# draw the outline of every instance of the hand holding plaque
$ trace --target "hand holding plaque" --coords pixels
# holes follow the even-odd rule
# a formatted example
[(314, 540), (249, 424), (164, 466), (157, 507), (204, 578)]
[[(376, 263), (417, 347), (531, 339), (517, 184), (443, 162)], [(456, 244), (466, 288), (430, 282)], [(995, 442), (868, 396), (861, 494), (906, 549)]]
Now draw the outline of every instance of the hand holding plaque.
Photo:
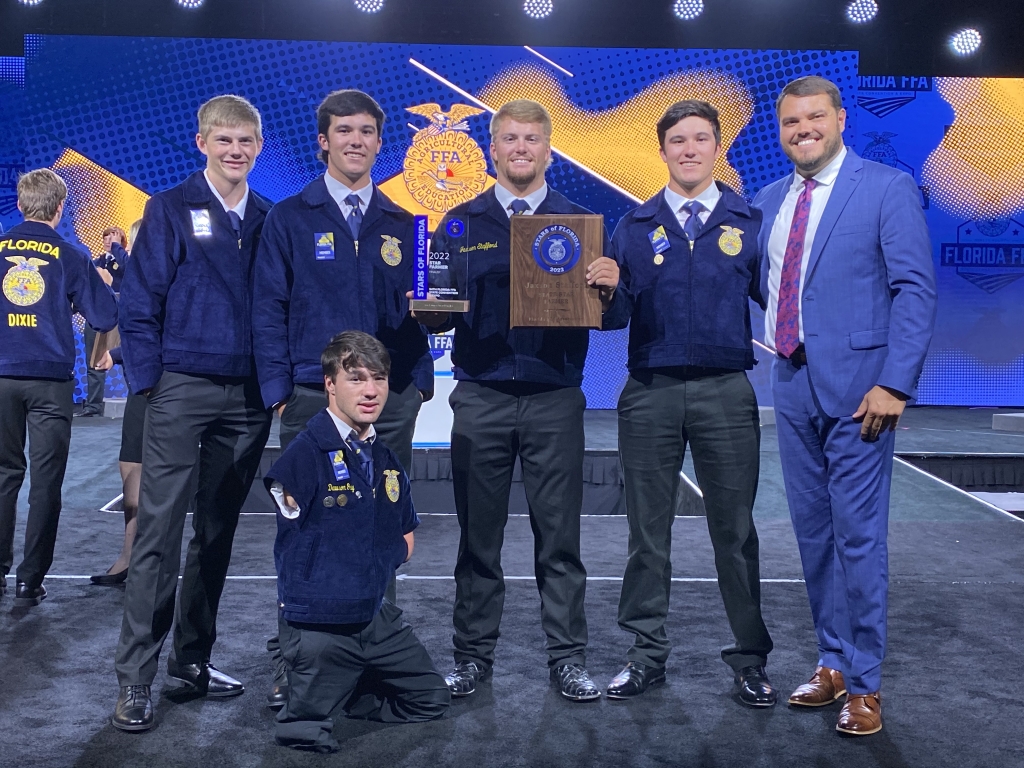
[(511, 217), (510, 292), (510, 327), (568, 327), (601, 329), (602, 325), (602, 303), (599, 290), (587, 284), (587, 270), (591, 263), (602, 256), (603, 236), (603, 216), (591, 214), (558, 214), (554, 215), (515, 215)]

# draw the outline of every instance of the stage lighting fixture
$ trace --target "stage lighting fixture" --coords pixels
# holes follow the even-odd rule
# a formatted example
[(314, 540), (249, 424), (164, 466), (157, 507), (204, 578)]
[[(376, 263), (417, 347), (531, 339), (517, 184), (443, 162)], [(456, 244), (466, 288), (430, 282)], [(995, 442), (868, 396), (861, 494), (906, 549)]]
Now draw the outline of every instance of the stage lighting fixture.
[(43, 0), (19, 0), (20, 3), (27, 6), (35, 6), (40, 4)]
[(376, 13), (382, 10), (384, 6), (384, 0), (354, 0), (354, 4), (357, 9), (365, 13)]
[(553, 0), (525, 0), (523, 6), (523, 10), (525, 14), (532, 18), (537, 19), (545, 18), (551, 14), (553, 10)]
[(845, 13), (848, 19), (852, 22), (859, 24), (869, 22), (875, 18), (879, 9), (877, 2), (874, 0), (853, 0), (847, 5)]
[(181, 7), (190, 10), (197, 9), (202, 6), (205, 0), (176, 0), (177, 4)]
[(966, 56), (974, 54), (980, 47), (982, 40), (981, 34), (976, 29), (970, 28), (966, 28), (954, 34), (950, 39), (949, 44), (954, 53), (960, 56)]
[(704, 10), (704, 4), (703, 0), (675, 0), (673, 7), (673, 12), (678, 19), (687, 20), (691, 20), (696, 18), (702, 14)]

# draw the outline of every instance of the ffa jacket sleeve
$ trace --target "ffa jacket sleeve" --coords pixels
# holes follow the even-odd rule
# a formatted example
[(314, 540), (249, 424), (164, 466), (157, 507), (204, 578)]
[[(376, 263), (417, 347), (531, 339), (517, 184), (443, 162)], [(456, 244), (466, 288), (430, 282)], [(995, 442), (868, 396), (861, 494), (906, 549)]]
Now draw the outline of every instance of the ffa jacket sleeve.
[(610, 250), (610, 255), (620, 267), (620, 281), (609, 307), (602, 317), (602, 330), (619, 330), (627, 327), (633, 311), (634, 301), (630, 286), (630, 275), (627, 254), (627, 228), (626, 223), (629, 217), (623, 217), (616, 228), (611, 241)]
[[(321, 458), (313, 445), (301, 438), (293, 441), (264, 477), (264, 484), (275, 503), (279, 527), (286, 526), (301, 527), (308, 516), (317, 495), (316, 467)], [(296, 515), (286, 514), (273, 489), (277, 483), (296, 500), (299, 508)]]
[(272, 209), (266, 219), (255, 264), (253, 312), (252, 316), (253, 344), (258, 375), (264, 404), (268, 408), (288, 399), (293, 390), (292, 367), (289, 352), (289, 333), (288, 322), (293, 272), (290, 259), (291, 249), (286, 228), (278, 210)]
[(100, 332), (109, 331), (117, 325), (118, 317), (118, 306), (113, 291), (106, 285), (93, 265), (89, 254), (72, 247), (63, 258), (68, 298), (94, 329)]
[(182, 250), (182, 244), (163, 201), (160, 197), (153, 197), (146, 205), (140, 230), (122, 284), (119, 322), (126, 373), (131, 391), (136, 393), (151, 389), (159, 380), (163, 372), (162, 342), (167, 293), (176, 274), (178, 265), (177, 256)]
[(930, 343), (935, 321), (937, 296), (929, 233), (914, 181), (910, 175), (902, 173), (896, 176), (886, 189), (881, 206), (880, 241), (892, 299), (889, 330), (888, 354), (877, 384), (913, 397)]
[(400, 485), (401, 483), (400, 497), (406, 501), (402, 513), (402, 529), (403, 535), (410, 533), (416, 529), (420, 523), (418, 516), (415, 511), (412, 499), (411, 486), (408, 476), (403, 470), (400, 475)]

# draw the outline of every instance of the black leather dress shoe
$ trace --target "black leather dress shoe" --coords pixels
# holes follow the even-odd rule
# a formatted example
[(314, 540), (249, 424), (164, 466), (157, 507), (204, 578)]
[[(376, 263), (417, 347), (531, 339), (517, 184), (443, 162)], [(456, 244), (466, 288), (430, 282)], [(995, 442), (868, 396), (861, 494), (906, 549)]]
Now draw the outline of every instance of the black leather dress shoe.
[(282, 708), (287, 701), (289, 693), (289, 687), (287, 673), (287, 664), (283, 658), (278, 656), (272, 688), (267, 695), (267, 706), (275, 711)]
[(134, 732), (146, 731), (153, 727), (154, 721), (154, 716), (151, 698), (151, 688), (147, 685), (121, 686), (118, 700), (110, 723), (116, 728), (123, 731)]
[(485, 668), (473, 661), (463, 661), (456, 664), (454, 670), (444, 678), (452, 697), (463, 697), (471, 695), (475, 692), (477, 684), (490, 679), (492, 675), (492, 668)]
[(26, 583), (18, 582), (16, 585), (14, 604), (15, 607), (30, 607), (37, 606), (45, 599), (47, 595), (45, 587), (41, 585), (34, 588), (29, 588)]
[(649, 687), (664, 683), (666, 678), (665, 668), (649, 666), (639, 662), (629, 661), (624, 668), (609, 684), (606, 691), (607, 697), (611, 699), (627, 699), (636, 697), (645, 692)]
[(241, 682), (219, 671), (211, 663), (197, 664), (181, 664), (168, 660), (167, 673), (169, 677), (183, 684), (180, 692), (197, 694), (213, 698), (225, 698), (239, 695), (244, 692), (244, 687)]
[(125, 583), (129, 569), (125, 569), (116, 573), (107, 573), (90, 576), (90, 582), (95, 585), (108, 586), (115, 586)]
[(600, 691), (590, 678), (585, 668), (578, 664), (567, 664), (555, 667), (550, 670), (550, 678), (559, 685), (560, 693), (565, 697), (573, 701), (582, 702), (598, 700), (601, 695)]
[(736, 673), (735, 681), (739, 686), (739, 697), (741, 702), (752, 707), (770, 707), (776, 704), (778, 696), (777, 692), (771, 683), (766, 673), (764, 666), (752, 666), (743, 668)]

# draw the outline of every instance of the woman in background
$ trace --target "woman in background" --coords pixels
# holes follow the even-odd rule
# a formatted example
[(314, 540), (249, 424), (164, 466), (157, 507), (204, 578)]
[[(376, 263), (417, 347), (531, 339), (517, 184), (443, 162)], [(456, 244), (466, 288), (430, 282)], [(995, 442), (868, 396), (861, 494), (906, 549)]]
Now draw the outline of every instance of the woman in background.
[[(125, 582), (137, 527), (137, 516), (141, 473), (142, 439), (147, 399), (144, 395), (129, 394), (124, 411), (119, 459), (119, 467), (123, 485), (123, 509), (125, 525), (124, 541), (120, 555), (105, 573), (91, 576), (92, 584), (107, 586), (121, 585)], [(108, 371), (114, 364), (123, 365), (120, 346), (108, 351), (97, 364), (98, 370)], [(132, 224), (128, 237), (128, 249), (123, 258), (130, 256), (131, 245), (135, 242), (141, 223), (141, 219)]]

